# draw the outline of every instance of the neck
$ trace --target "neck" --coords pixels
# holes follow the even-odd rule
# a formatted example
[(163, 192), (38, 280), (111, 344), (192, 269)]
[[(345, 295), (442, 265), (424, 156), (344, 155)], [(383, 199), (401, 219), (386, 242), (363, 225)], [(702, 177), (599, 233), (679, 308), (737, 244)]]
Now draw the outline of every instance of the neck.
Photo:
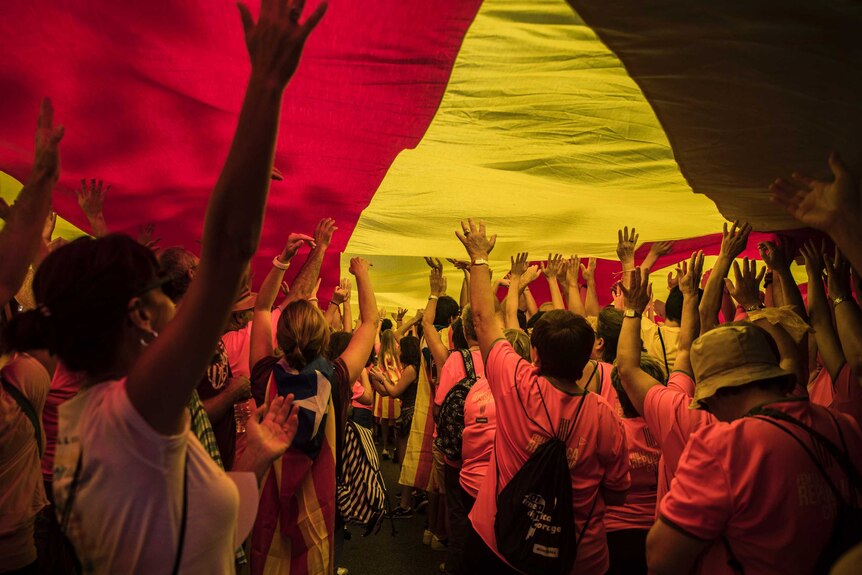
[(575, 380), (566, 380), (545, 375), (544, 377), (555, 387), (563, 391), (571, 394), (584, 393), (584, 388), (579, 385), (579, 382)]
[(779, 401), (787, 400), (788, 396), (774, 389), (754, 389), (749, 392), (740, 396), (738, 404), (736, 417), (739, 418), (743, 417), (753, 409), (766, 404)]
[(666, 318), (665, 317), (664, 325), (667, 327), (680, 327), (680, 322), (675, 320), (670, 320)]

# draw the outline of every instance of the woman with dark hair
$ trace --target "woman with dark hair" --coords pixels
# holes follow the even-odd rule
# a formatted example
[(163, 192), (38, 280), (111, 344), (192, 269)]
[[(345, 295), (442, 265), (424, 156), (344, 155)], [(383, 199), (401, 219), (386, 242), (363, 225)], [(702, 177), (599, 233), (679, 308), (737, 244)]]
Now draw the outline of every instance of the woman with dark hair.
[[(360, 323), (338, 356), (327, 359), (331, 335), (326, 319), (316, 304), (306, 299), (296, 299), (284, 308), (276, 327), (276, 340), (284, 356), (274, 355), (271, 312), (280, 284), (280, 274), (272, 271), (261, 285), (256, 303), (251, 333), (250, 354), (253, 394), (258, 404), (265, 404), (277, 397), (294, 393), (299, 407), (299, 429), (294, 443), (264, 480), (260, 506), (260, 517), (279, 518), (280, 528), (276, 530), (276, 520), (259, 520), (255, 526), (252, 541), (252, 567), (254, 572), (277, 567), (282, 572), (330, 572), (332, 568), (336, 519), (335, 485), (340, 462), (342, 440), (353, 383), (359, 379), (372, 351), (379, 318), (369, 275), (370, 263), (361, 258), (352, 258), (349, 272), (355, 276), (360, 308)], [(326, 237), (321, 237), (321, 227), (315, 232), (315, 244), (328, 243), (335, 226), (325, 224)], [(319, 267), (307, 263), (299, 275), (306, 275), (309, 269), (316, 275)]]
[[(124, 236), (78, 240), (46, 257), (32, 284), (38, 309), (21, 315), (8, 326), (6, 342), (12, 350), (40, 342), (70, 369), (84, 373), (86, 380), (81, 393), (61, 407), (54, 485), (57, 504), (66, 531), (88, 573), (233, 572), (234, 559), (240, 498), (236, 485), (219, 469), (190, 431), (185, 407), (214, 351), (238, 291), (240, 281), (259, 240), (271, 169), (283, 90), (296, 69), (304, 41), (323, 16), (323, 4), (301, 25), (290, 11), (277, 9), (273, 2), (265, 1), (257, 24), (244, 4), (239, 6), (253, 68), (233, 144), (211, 198), (204, 226), (201, 265), (175, 319), (173, 302), (160, 290), (163, 281), (155, 258), (147, 248)], [(288, 418), (290, 397), (259, 410), (248, 424), (248, 447), (236, 468), (261, 474), (289, 445), (297, 422), (295, 416)]]
[[(403, 455), (406, 451), (414, 414), (421, 357), (420, 340), (413, 336), (405, 336), (399, 341), (400, 351), (401, 374), (397, 382), (391, 380), (387, 373), (375, 367), (369, 370), (372, 384), (376, 391), (385, 396), (399, 398), (401, 402), (401, 412), (397, 422), (397, 448), (403, 466)], [(398, 507), (392, 512), (394, 517), (406, 518), (412, 516), (412, 499), (411, 488), (404, 486), (401, 492), (401, 501)]]

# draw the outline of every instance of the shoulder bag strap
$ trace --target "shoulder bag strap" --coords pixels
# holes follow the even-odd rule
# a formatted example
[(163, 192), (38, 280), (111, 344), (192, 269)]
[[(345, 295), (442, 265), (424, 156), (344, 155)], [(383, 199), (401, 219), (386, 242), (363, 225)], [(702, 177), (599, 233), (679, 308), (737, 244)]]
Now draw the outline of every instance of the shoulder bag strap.
[(177, 550), (174, 565), (172, 571), (172, 575), (178, 575), (183, 552), (187, 520), (188, 502), (188, 451), (189, 447), (187, 445), (186, 450), (184, 468), (182, 506), (182, 511)]
[(38, 454), (40, 459), (43, 451), (41, 425), (35, 409), (31, 402), (28, 399), (16, 386), (9, 382), (3, 378), (2, 383), (3, 389), (14, 399), (35, 429), (35, 437), (38, 448)]
[(656, 327), (662, 350), (663, 354), (664, 363), (666, 371), (666, 377), (669, 377), (670, 372), (665, 343), (663, 339), (661, 328), (657, 325)]
[(466, 377), (471, 380), (476, 380), (476, 375), (474, 365), (472, 357), (472, 353), (469, 349), (467, 350), (459, 350), (463, 360), (464, 364)]

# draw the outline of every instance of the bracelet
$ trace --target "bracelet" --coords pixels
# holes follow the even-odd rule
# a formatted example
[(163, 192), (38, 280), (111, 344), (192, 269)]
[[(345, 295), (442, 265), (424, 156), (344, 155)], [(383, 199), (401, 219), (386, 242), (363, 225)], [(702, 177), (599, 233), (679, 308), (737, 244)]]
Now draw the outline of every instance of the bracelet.
[(471, 265), (489, 265), (488, 261), (485, 259), (476, 259), (471, 262)]
[(276, 254), (272, 261), (272, 265), (276, 268), (280, 270), (285, 271), (290, 267), (290, 261), (286, 262), (282, 262)]
[(837, 308), (837, 306), (844, 302), (849, 301), (849, 299), (845, 297), (837, 296), (839, 297), (831, 298), (831, 300), (833, 309)]
[(439, 298), (439, 296), (434, 295), (430, 295), (428, 299), (431, 300), (438, 300)]
[(310, 297), (312, 298), (308, 298), (307, 301), (312, 302), (317, 302), (319, 301), (317, 297)]
[(341, 304), (334, 302), (334, 300), (330, 300), (330, 302), (329, 303), (336, 306), (336, 307), (340, 307)]
[(764, 307), (763, 305), (758, 303), (758, 304), (750, 306), (744, 307), (744, 311), (748, 312), (757, 311), (755, 310), (765, 309), (765, 305)]

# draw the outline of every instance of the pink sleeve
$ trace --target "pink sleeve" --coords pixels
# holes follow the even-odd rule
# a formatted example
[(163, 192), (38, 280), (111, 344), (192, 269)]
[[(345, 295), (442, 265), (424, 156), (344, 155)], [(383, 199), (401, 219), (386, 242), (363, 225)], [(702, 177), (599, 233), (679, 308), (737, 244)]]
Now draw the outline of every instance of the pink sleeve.
[(460, 364), (463, 360), (460, 353), (455, 352), (450, 354), (442, 369), (438, 378), (437, 392), (434, 399), (435, 405), (442, 406), (443, 401), (453, 385), (462, 378), (457, 376), (455, 366)]
[(834, 393), (831, 408), (835, 411), (849, 415), (862, 425), (862, 389), (849, 364), (846, 362), (833, 383), (832, 388)]
[(692, 378), (688, 373), (681, 371), (673, 371), (668, 380), (667, 387), (673, 389), (682, 393), (689, 397), (694, 395), (695, 384)]
[(498, 404), (498, 412), (507, 411), (505, 407), (499, 409), (499, 404), (518, 400), (515, 394), (511, 393), (515, 387), (515, 373), (522, 361), (526, 366), (531, 365), (522, 359), (514, 350), (509, 342), (502, 338), (494, 343), (485, 363), (485, 374), (495, 400)]
[(648, 391), (644, 401), (644, 418), (649, 429), (660, 446), (671, 431), (675, 420), (676, 402), (684, 395), (673, 389), (659, 385), (654, 385)]
[(624, 491), (631, 487), (629, 459), (625, 431), (621, 419), (609, 408), (605, 409), (605, 406), (600, 404), (600, 419), (602, 426), (598, 450), (598, 457), (605, 468), (605, 473), (602, 483), (605, 488), (615, 491)]
[(727, 480), (727, 474), (721, 463), (720, 443), (708, 441), (708, 433), (697, 433), (692, 436), (682, 456), (669, 492), (660, 503), (660, 515), (662, 519), (696, 538), (709, 541), (716, 539), (722, 534), (732, 514), (732, 501), (730, 485)]

